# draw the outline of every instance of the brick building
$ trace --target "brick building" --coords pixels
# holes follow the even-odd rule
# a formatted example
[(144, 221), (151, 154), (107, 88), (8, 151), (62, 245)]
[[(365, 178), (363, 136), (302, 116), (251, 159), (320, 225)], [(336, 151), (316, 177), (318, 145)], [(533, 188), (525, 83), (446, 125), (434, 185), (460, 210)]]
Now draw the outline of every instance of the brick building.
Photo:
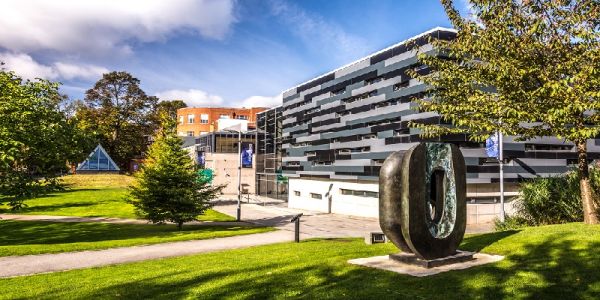
[(218, 119), (239, 119), (248, 121), (248, 129), (252, 130), (256, 128), (256, 114), (266, 110), (267, 108), (256, 107), (252, 108), (236, 108), (214, 107), (202, 107), (198, 108), (194, 107), (182, 108), (177, 111), (178, 124), (177, 129), (179, 136), (198, 136), (205, 133), (219, 131), (218, 124)]

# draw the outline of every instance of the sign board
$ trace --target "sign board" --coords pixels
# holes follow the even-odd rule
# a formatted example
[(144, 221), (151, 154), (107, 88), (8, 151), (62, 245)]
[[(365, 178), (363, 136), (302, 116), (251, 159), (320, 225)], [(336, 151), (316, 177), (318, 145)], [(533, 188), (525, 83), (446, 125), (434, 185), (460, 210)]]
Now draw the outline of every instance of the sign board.
[(253, 144), (251, 143), (242, 143), (242, 150), (241, 154), (242, 158), (242, 167), (245, 168), (252, 168), (253, 160)]

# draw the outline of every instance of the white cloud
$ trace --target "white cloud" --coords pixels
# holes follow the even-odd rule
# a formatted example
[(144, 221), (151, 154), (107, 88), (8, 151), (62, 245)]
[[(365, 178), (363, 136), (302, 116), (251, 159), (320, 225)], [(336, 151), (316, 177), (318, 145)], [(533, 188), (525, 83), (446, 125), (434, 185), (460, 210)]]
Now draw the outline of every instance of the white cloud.
[(33, 59), (30, 55), (22, 53), (0, 52), (0, 62), (5, 63), (4, 68), (13, 71), (24, 78), (29, 79), (40, 78), (52, 80), (63, 79), (67, 79), (67, 80), (76, 78), (89, 79), (99, 79), (103, 73), (109, 72), (109, 70), (102, 67), (91, 65), (79, 65), (63, 62), (56, 62), (51, 65), (47, 65), (40, 63)]
[(110, 72), (109, 70), (103, 67), (96, 66), (92, 65), (77, 65), (59, 62), (54, 64), (54, 67), (60, 75), (60, 77), (68, 80), (76, 78), (91, 79), (100, 79), (102, 76), (102, 74)]
[(13, 71), (19, 75), (27, 79), (43, 78), (46, 79), (55, 79), (58, 75), (55, 69), (50, 66), (44, 65), (37, 62), (30, 56), (26, 54), (20, 53), (19, 54), (6, 52), (2, 53), (0, 51), (0, 62), (3, 62), (5, 64), (3, 67), (8, 70)]
[(131, 53), (131, 43), (136, 41), (147, 42), (161, 41), (178, 32), (197, 34), (207, 38), (221, 39), (227, 34), (229, 27), (235, 20), (233, 13), (234, 0), (127, 0), (117, 1), (95, 0), (21, 0), (3, 2), (0, 11), (0, 46), (13, 51), (30, 53), (39, 50), (54, 50), (66, 53), (111, 53)]
[(328, 52), (335, 51), (343, 60), (354, 59), (367, 53), (366, 41), (362, 38), (348, 33), (338, 24), (327, 21), (321, 16), (309, 13), (294, 4), (278, 0), (271, 0), (271, 10), (274, 15), (279, 17), (286, 25), (290, 27), (292, 33), (299, 37), (306, 44), (308, 48), (318, 51), (323, 51)]
[(223, 105), (223, 98), (217, 95), (210, 94), (204, 91), (196, 89), (189, 89), (187, 90), (170, 90), (157, 93), (156, 92), (156, 96), (161, 100), (182, 100), (190, 107), (210, 106), (214, 106)]
[(156, 96), (161, 100), (182, 100), (190, 107), (215, 106), (240, 107), (274, 107), (282, 104), (282, 94), (273, 97), (263, 96), (252, 96), (240, 101), (230, 101), (226, 102), (221, 96), (212, 94), (198, 89), (190, 89), (186, 90), (170, 90), (156, 93)]
[(263, 96), (252, 96), (241, 101), (237, 106), (246, 107), (273, 107), (278, 106), (282, 104), (282, 94), (279, 94), (279, 95), (271, 97)]

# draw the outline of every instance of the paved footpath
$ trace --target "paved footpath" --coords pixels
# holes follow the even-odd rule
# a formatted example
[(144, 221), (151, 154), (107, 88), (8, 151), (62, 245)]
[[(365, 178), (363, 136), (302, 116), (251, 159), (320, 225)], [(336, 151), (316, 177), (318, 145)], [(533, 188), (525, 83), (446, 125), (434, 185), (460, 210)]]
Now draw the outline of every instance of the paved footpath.
[[(7, 214), (0, 214), (0, 219), (20, 221), (37, 221), (60, 222), (72, 223), (85, 222), (111, 223), (116, 224), (127, 224), (144, 225), (153, 224), (150, 222), (145, 220), (135, 219), (113, 218), (99, 217), (87, 217), (65, 216), (43, 215), (29, 215)], [(248, 222), (226, 222), (204, 221), (192, 221), (185, 224), (197, 225), (216, 226), (239, 226), (248, 225)]]
[(274, 231), (265, 233), (235, 236), (223, 238), (156, 244), (152, 245), (117, 248), (103, 250), (34, 255), (0, 257), (0, 277), (10, 277), (93, 267), (141, 261), (146, 260), (218, 251), (291, 241), (290, 233), (283, 231)]
[[(377, 219), (356, 217), (334, 214), (321, 213), (287, 208), (284, 202), (276, 201), (257, 203), (243, 203), (242, 208), (242, 222), (197, 222), (208, 225), (219, 225), (252, 224), (275, 227), (280, 230), (272, 232), (212, 239), (165, 243), (159, 244), (88, 251), (20, 256), (0, 257), (0, 277), (10, 277), (118, 264), (170, 257), (210, 252), (292, 241), (294, 236), (294, 227), (290, 220), (295, 214), (303, 213), (301, 220), (301, 238), (362, 237), (370, 231), (380, 231)], [(77, 222), (99, 222), (129, 224), (147, 224), (146, 221), (127, 219), (67, 217), (62, 216), (0, 215), (1, 218), (15, 220), (30, 221)], [(236, 200), (226, 199), (215, 203), (214, 209), (232, 216), (236, 215)], [(481, 226), (471, 226), (467, 227), (467, 233), (477, 233), (491, 231), (491, 227), (487, 225)]]
[[(300, 213), (304, 213), (301, 219), (301, 238), (310, 238), (363, 237), (369, 232), (381, 232), (378, 219), (374, 218), (360, 217), (337, 214), (332, 214), (288, 208), (286, 202), (267, 199), (266, 202), (255, 200), (248, 204), (246, 200), (242, 203), (241, 218), (244, 221), (260, 225), (277, 227), (282, 230), (293, 231), (294, 227), (290, 220), (294, 216)], [(232, 216), (236, 216), (237, 200), (233, 199), (216, 201), (213, 209)], [(468, 225), (465, 233), (484, 233), (493, 231), (493, 224), (480, 224), (476, 225)]]

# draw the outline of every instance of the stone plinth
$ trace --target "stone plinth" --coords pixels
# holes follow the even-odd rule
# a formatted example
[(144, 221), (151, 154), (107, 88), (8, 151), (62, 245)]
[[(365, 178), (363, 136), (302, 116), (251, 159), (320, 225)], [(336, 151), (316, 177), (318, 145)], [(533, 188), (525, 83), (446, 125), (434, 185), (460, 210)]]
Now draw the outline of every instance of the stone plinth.
[(504, 256), (475, 253), (472, 260), (428, 268), (417, 265), (401, 262), (390, 258), (389, 255), (354, 259), (347, 261), (351, 264), (374, 268), (419, 277), (429, 276), (453, 270), (460, 270), (490, 263), (498, 262), (504, 258)]
[(397, 254), (390, 254), (389, 259), (397, 261), (401, 263), (418, 266), (426, 268), (431, 268), (436, 267), (469, 261), (474, 259), (474, 252), (468, 252), (459, 250), (453, 255), (441, 258), (427, 260), (418, 258), (415, 254), (402, 252)]

